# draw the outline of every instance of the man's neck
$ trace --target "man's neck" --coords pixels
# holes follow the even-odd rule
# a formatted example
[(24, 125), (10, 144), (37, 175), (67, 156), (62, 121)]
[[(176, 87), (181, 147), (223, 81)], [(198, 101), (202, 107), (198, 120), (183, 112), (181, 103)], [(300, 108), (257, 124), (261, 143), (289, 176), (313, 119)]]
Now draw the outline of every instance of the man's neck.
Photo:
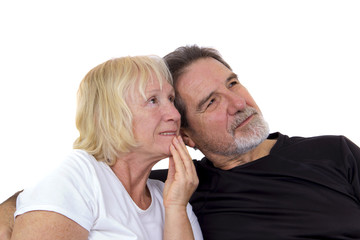
[(275, 144), (277, 140), (275, 139), (268, 139), (263, 142), (253, 149), (249, 151), (244, 154), (238, 155), (234, 157), (232, 156), (213, 156), (207, 157), (214, 165), (214, 166), (223, 170), (229, 170), (235, 167), (251, 162), (266, 156), (269, 155), (270, 152), (272, 148)]

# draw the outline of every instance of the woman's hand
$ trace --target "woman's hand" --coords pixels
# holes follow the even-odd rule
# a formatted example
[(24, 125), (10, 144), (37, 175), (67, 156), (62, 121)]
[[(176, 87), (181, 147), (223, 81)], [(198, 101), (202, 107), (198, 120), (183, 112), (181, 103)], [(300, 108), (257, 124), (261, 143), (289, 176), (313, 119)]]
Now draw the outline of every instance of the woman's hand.
[(173, 142), (170, 148), (172, 155), (169, 159), (169, 165), (168, 176), (165, 185), (163, 193), (164, 203), (165, 208), (174, 207), (176, 208), (181, 207), (186, 207), (187, 204), (191, 196), (196, 189), (199, 181), (197, 175), (195, 168), (190, 155), (181, 137), (178, 136), (173, 139)]
[(163, 199), (165, 210), (164, 240), (193, 240), (194, 238), (193, 230), (187, 214), (187, 205), (190, 198), (194, 191), (195, 191), (199, 181), (196, 172), (195, 168), (190, 155), (187, 150), (185, 145), (180, 136), (174, 138), (170, 150), (172, 155), (169, 159), (169, 169), (163, 192)]

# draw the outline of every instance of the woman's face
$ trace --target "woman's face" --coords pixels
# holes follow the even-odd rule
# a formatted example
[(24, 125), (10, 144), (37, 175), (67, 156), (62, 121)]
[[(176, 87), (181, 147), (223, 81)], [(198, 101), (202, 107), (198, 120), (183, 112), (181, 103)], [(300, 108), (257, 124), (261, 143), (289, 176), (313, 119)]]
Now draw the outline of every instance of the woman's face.
[(140, 145), (135, 151), (138, 153), (143, 153), (147, 157), (159, 159), (159, 160), (170, 155), (170, 151), (169, 149), (172, 139), (179, 134), (180, 124), (180, 115), (174, 106), (174, 89), (165, 79), (163, 81), (161, 90), (159, 82), (155, 78), (154, 82), (150, 80), (145, 90), (145, 99), (137, 90), (133, 96), (129, 96), (127, 100), (128, 105), (133, 115), (133, 131), (135, 138)]

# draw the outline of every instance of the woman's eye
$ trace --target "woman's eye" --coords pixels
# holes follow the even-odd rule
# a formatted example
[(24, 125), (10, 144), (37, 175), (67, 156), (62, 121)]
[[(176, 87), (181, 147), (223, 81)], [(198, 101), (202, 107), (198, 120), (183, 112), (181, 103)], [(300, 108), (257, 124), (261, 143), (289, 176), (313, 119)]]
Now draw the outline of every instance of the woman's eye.
[(175, 99), (175, 97), (173, 96), (169, 96), (169, 101), (173, 103), (174, 103)]
[(148, 102), (152, 104), (154, 104), (158, 103), (158, 101), (156, 97), (153, 97), (149, 99)]

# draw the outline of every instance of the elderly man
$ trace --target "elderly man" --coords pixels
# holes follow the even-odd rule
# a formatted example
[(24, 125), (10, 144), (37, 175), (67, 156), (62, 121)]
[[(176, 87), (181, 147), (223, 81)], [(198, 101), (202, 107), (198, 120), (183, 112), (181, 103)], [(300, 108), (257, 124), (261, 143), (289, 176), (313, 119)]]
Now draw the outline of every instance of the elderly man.
[[(190, 201), (199, 220), (205, 239), (287, 239), (360, 239), (360, 149), (345, 137), (339, 136), (322, 136), (310, 138), (291, 137), (278, 133), (271, 134), (258, 106), (244, 86), (240, 83), (236, 75), (215, 49), (193, 46), (179, 48), (165, 57), (167, 63), (173, 76), (176, 92), (176, 105), (182, 116), (182, 133), (184, 140), (188, 146), (197, 148), (204, 153), (205, 157), (202, 161), (194, 161), (200, 180), (200, 184)], [(157, 171), (152, 174), (153, 178), (166, 179), (166, 171)]]
[[(206, 157), (200, 161), (194, 161), (200, 181), (199, 186), (190, 201), (202, 228), (204, 239), (272, 239), (276, 240), (305, 239), (360, 239), (360, 149), (345, 137), (339, 136), (322, 136), (310, 138), (289, 137), (280, 133), (269, 134), (269, 129), (256, 103), (244, 86), (240, 83), (236, 75), (215, 49), (189, 46), (179, 48), (164, 57), (173, 76), (176, 92), (176, 106), (182, 116), (182, 136), (187, 146), (199, 148)], [(151, 177), (166, 180), (167, 170), (157, 170), (152, 173)], [(2, 206), (10, 205), (9, 210), (14, 204), (9, 201)]]

